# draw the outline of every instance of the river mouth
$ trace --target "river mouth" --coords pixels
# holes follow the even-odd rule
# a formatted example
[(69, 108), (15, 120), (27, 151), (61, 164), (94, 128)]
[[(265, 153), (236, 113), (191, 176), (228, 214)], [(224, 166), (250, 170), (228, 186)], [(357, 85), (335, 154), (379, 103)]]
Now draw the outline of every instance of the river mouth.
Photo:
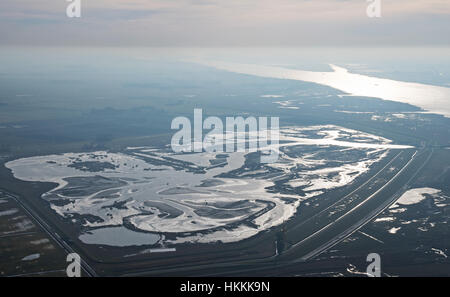
[[(379, 78), (350, 72), (345, 68), (330, 64), (331, 71), (325, 72), (321, 72), (298, 70), (273, 66), (268, 66), (253, 64), (234, 63), (219, 61), (211, 61), (195, 60), (194, 62), (219, 69), (236, 73), (256, 76), (260, 77), (295, 80), (314, 83), (331, 87), (351, 96), (356, 96), (377, 98), (399, 102), (414, 105), (428, 112), (442, 115), (446, 117), (450, 117), (450, 106), (449, 102), (450, 94), (450, 88), (439, 86), (393, 80), (391, 79)], [(283, 108), (298, 109), (298, 106), (284, 106), (288, 102), (281, 102)], [(274, 98), (272, 94), (269, 98)]]

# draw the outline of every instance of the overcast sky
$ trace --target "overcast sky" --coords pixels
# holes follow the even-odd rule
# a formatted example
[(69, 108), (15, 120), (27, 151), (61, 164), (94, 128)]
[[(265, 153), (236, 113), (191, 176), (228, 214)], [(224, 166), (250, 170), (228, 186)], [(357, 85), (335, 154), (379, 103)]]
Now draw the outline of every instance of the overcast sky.
[(83, 17), (70, 19), (66, 15), (66, 8), (69, 3), (65, 0), (0, 0), (0, 45), (64, 45), (68, 46), (79, 45), (101, 46), (105, 45), (126, 46), (312, 46), (322, 45), (337, 46), (347, 45), (351, 46), (450, 45), (450, 0), (382, 0), (382, 18), (367, 18), (366, 9), (370, 3), (365, 0), (81, 0)]

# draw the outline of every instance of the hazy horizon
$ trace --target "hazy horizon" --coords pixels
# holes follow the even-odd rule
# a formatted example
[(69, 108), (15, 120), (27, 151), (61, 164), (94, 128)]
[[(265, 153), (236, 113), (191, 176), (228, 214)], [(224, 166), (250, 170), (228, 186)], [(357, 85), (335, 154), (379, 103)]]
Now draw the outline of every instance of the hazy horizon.
[(164, 47), (168, 46), (193, 47), (256, 47), (341, 46), (450, 46), (450, 3), (445, 0), (381, 0), (381, 18), (368, 18), (366, 11), (371, 2), (363, 0), (317, 0), (313, 1), (283, 0), (279, 1), (257, 0), (240, 1), (234, 0), (225, 1), (213, 0), (207, 1), (177, 0), (170, 1), (154, 0), (99, 0), (94, 2), (81, 0), (81, 18), (68, 18), (65, 11), (70, 2), (43, 0), (36, 1), (24, 0), (8, 0), (0, 2), (0, 45), (47, 46), (153, 46)]

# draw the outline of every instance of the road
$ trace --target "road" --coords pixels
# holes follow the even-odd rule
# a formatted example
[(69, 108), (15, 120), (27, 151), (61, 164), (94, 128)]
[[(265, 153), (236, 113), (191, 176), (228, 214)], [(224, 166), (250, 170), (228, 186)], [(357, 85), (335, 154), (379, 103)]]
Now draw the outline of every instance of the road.
[[(228, 275), (237, 275), (241, 273), (249, 273), (269, 269), (279, 269), (312, 259), (337, 244), (357, 231), (398, 200), (402, 193), (406, 191), (410, 183), (428, 162), (434, 151), (422, 149), (415, 152), (402, 168), (390, 179), (373, 193), (364, 198), (356, 205), (343, 213), (339, 217), (303, 239), (293, 244), (290, 249), (276, 257), (272, 256), (264, 259), (233, 261), (192, 266), (182, 266), (164, 269), (150, 270), (127, 274), (125, 276), (159, 275), (187, 275), (205, 276)], [(312, 220), (316, 216), (327, 211), (334, 205), (349, 195), (362, 188), (379, 175), (400, 156), (400, 152), (379, 171), (359, 187), (308, 220)], [(299, 224), (304, 225), (306, 221)]]
[[(358, 230), (367, 223), (383, 211), (390, 205), (400, 197), (398, 193), (390, 199), (379, 207), (370, 212), (368, 215), (340, 234), (334, 237), (327, 243), (297, 260), (298, 261), (305, 261), (310, 259), (318, 255), (322, 252), (330, 248), (346, 238)], [(383, 191), (387, 187), (393, 183), (399, 175), (403, 173), (404, 171), (411, 163), (416, 157), (418, 152), (416, 151), (409, 161), (405, 165), (395, 176), (380, 188), (361, 202), (337, 219), (323, 227), (309, 236), (293, 245), (294, 249), (302, 244), (307, 241), (312, 239), (330, 228), (343, 220), (362, 207), (371, 199)]]
[[(297, 260), (296, 262), (305, 261), (309, 260), (317, 256), (321, 253), (334, 246), (360, 229), (398, 200), (401, 196), (408, 188), (409, 184), (417, 175), (420, 171), (428, 162), (433, 154), (433, 149), (427, 157), (425, 162), (420, 165), (420, 166), (408, 180), (406, 184), (402, 187), (392, 196), (370, 212), (363, 218), (343, 232), (336, 236), (326, 243)], [(401, 175), (416, 158), (418, 155), (418, 151), (416, 151), (411, 159), (391, 180), (373, 194), (368, 197), (362, 202), (339, 218), (339, 221), (343, 220), (357, 210), (362, 207), (371, 199), (382, 192), (387, 187), (391, 185), (395, 182), (399, 175)], [(325, 227), (325, 229), (337, 223), (336, 220)], [(317, 232), (323, 231), (322, 229)], [(315, 236), (316, 234), (310, 235)]]
[[(283, 253), (265, 258), (224, 262), (198, 265), (182, 265), (174, 267), (148, 269), (132, 273), (123, 274), (123, 276), (136, 276), (153, 275), (157, 276), (184, 275), (206, 276), (225, 275), (230, 275), (242, 273), (248, 273), (270, 269), (288, 267), (311, 259), (342, 241), (361, 228), (395, 202), (408, 187), (410, 183), (431, 158), (433, 150), (420, 149), (416, 151), (407, 162), (402, 160), (405, 164), (395, 175), (373, 193), (369, 193), (364, 197), (358, 197), (356, 202), (349, 198), (349, 209), (340, 212), (338, 217), (327, 221), (323, 227), (313, 220), (322, 221), (327, 219), (320, 217), (328, 214), (332, 208), (361, 190), (364, 194), (365, 188), (385, 173), (387, 168), (395, 162), (403, 152), (397, 154), (387, 164), (349, 194), (342, 197), (324, 209), (307, 219), (292, 227), (291, 230), (298, 230), (307, 225), (318, 228), (308, 235), (294, 243)], [(17, 202), (36, 223), (60, 246), (69, 254), (75, 252), (73, 248), (52, 228), (34, 211), (16, 196), (6, 191), (2, 191)], [(97, 276), (95, 270), (85, 261), (81, 259), (81, 266), (86, 276)]]
[[(35, 223), (39, 226), (47, 233), (49, 237), (53, 239), (61, 248), (65, 250), (67, 254), (75, 253), (74, 249), (62, 239), (60, 235), (51, 228), (37, 213), (30, 208), (24, 203), (15, 195), (9, 192), (4, 190), (0, 190), (4, 195), (12, 199), (18, 203), (29, 216), (33, 219)], [(81, 258), (81, 267), (84, 272), (86, 276), (92, 277), (96, 277), (98, 275), (93, 268)]]

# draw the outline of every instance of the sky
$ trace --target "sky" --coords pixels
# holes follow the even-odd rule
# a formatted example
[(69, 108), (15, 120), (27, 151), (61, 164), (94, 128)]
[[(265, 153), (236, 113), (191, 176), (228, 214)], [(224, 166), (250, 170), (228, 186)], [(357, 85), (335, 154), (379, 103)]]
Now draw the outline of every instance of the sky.
[[(236, 46), (250, 47), (255, 46), (283, 47), (296, 46), (450, 46), (450, 0), (81, 0), (81, 18), (70, 18), (66, 17), (67, 0), (0, 0), (0, 45), (49, 46), (203, 46), (207, 47)], [(367, 1), (381, 1), (381, 18), (368, 18), (366, 11), (371, 2)]]

